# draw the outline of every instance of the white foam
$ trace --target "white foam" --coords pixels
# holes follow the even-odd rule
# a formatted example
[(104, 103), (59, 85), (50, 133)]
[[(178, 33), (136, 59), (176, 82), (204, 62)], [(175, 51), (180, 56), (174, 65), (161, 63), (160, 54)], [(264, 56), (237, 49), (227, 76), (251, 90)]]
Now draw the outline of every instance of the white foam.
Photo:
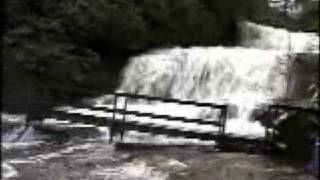
[(164, 180), (168, 178), (168, 173), (163, 172), (151, 166), (148, 166), (144, 161), (136, 159), (129, 163), (125, 163), (124, 165), (116, 167), (117, 168), (100, 168), (91, 172), (91, 176), (95, 177), (96, 176), (101, 176), (105, 179), (129, 180)]
[(60, 157), (64, 154), (68, 154), (74, 152), (76, 150), (87, 149), (92, 148), (95, 146), (91, 143), (84, 143), (86, 144), (72, 146), (62, 149), (56, 152), (47, 153), (45, 154), (41, 154), (27, 158), (28, 161), (39, 162), (43, 162), (50, 159)]
[(187, 144), (206, 145), (215, 145), (216, 143), (214, 141), (194, 139), (190, 138), (180, 137), (171, 137), (164, 135), (154, 135), (150, 133), (145, 133), (134, 131), (127, 131), (123, 141), (125, 142), (138, 143), (144, 143), (160, 145), (166, 145), (170, 144), (179, 145)]
[(4, 123), (14, 123), (25, 124), (26, 122), (26, 115), (22, 114), (11, 114), (3, 112), (1, 112), (1, 122)]
[(226, 133), (229, 133), (234, 135), (235, 136), (250, 137), (263, 138), (265, 135), (265, 128), (258, 122), (252, 122), (245, 119), (229, 119), (226, 124)]
[(29, 147), (32, 146), (40, 145), (40, 144), (44, 142), (40, 140), (36, 141), (32, 141), (24, 142), (3, 142), (1, 143), (1, 147), (5, 149), (15, 149), (13, 148), (20, 149), (24, 149)]
[(12, 166), (5, 162), (2, 162), (1, 174), (2, 178), (6, 179), (15, 178), (13, 177), (18, 177), (19, 175), (17, 170)]

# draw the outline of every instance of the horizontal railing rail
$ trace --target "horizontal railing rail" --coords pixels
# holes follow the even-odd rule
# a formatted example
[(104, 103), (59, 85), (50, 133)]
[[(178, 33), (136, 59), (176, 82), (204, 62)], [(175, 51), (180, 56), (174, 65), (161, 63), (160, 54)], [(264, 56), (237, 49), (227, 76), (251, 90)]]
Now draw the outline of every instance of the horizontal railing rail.
[(133, 115), (137, 117), (149, 117), (155, 119), (164, 119), (170, 121), (182, 121), (188, 123), (209, 124), (208, 125), (212, 124), (216, 126), (222, 126), (222, 124), (218, 121), (213, 121), (205, 120), (198, 118), (188, 118), (180, 116), (173, 116), (161, 114), (148, 113), (144, 112), (130, 110), (120, 109), (116, 109), (108, 107), (94, 107), (82, 106), (79, 108), (87, 108), (90, 110), (97, 111), (101, 111), (113, 113), (119, 113), (123, 115)]
[(136, 99), (143, 99), (151, 101), (158, 101), (166, 103), (175, 103), (183, 105), (194, 105), (200, 107), (207, 107), (220, 108), (224, 108), (228, 105), (217, 104), (211, 103), (202, 103), (200, 102), (183, 100), (170, 98), (164, 98), (152, 96), (147, 95), (143, 95), (127, 93), (122, 93), (116, 92), (115, 95), (121, 97), (121, 96)]

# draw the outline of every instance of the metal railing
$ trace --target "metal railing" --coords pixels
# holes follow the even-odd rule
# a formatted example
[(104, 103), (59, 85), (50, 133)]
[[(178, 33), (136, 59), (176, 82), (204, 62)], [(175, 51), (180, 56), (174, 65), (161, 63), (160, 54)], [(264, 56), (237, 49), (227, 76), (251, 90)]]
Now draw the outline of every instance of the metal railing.
[[(169, 121), (182, 121), (187, 123), (210, 124), (219, 127), (219, 135), (225, 135), (225, 128), (227, 117), (227, 105), (216, 104), (212, 103), (201, 103), (194, 101), (185, 101), (177, 99), (173, 99), (157, 97), (153, 96), (133, 94), (127, 93), (114, 93), (113, 109), (105, 107), (96, 107), (92, 109), (97, 110), (106, 110), (109, 112), (113, 112), (113, 121), (117, 120), (116, 119), (116, 113), (121, 113), (123, 117), (122, 119), (121, 126), (120, 139), (123, 140), (124, 133), (125, 127), (126, 115), (133, 115), (139, 117), (147, 117), (155, 119), (163, 119)], [(206, 121), (202, 119), (198, 118), (190, 118), (174, 116), (160, 114), (148, 113), (136, 111), (131, 111), (127, 109), (128, 98), (133, 99), (142, 99), (150, 101), (156, 101), (164, 103), (173, 103), (181, 105), (192, 105), (198, 107), (208, 107), (214, 109), (220, 109), (220, 114), (219, 121)], [(124, 97), (124, 105), (122, 109), (117, 107), (119, 97)], [(111, 129), (110, 137), (110, 142), (114, 141), (113, 140), (113, 132)]]
[[(120, 136), (121, 140), (123, 139), (126, 123), (126, 115), (133, 115), (137, 117), (146, 117), (156, 119), (164, 119), (168, 121), (182, 121), (187, 123), (192, 122), (200, 124), (210, 124), (219, 127), (219, 135), (225, 135), (225, 130), (227, 115), (228, 106), (224, 104), (204, 103), (193, 101), (182, 101), (184, 100), (157, 97), (145, 95), (141, 95), (128, 93), (106, 93), (106, 95), (110, 95), (114, 96), (113, 107), (95, 107), (91, 105), (83, 105), (87, 108), (94, 110), (104, 111), (113, 113), (112, 116), (112, 121), (110, 121), (110, 125), (111, 123), (116, 121), (116, 114), (118, 113), (122, 115), (120, 132)], [(207, 107), (220, 110), (220, 114), (219, 121), (207, 121), (202, 119), (181, 117), (167, 115), (163, 114), (159, 114), (149, 113), (137, 111), (128, 110), (128, 99), (141, 99), (149, 101), (158, 101), (164, 103), (173, 103), (181, 105), (191, 105), (199, 107)], [(265, 135), (267, 140), (270, 135), (268, 129), (272, 128), (271, 122), (277, 118), (277, 113), (278, 115), (280, 110), (289, 111), (305, 112), (315, 114), (318, 118), (320, 113), (318, 109), (309, 108), (305, 107), (298, 107), (286, 104), (268, 104), (269, 112), (269, 123), (267, 123)], [(27, 98), (30, 105), (36, 105), (34, 106), (45, 104), (52, 107), (57, 106), (66, 105), (66, 103), (51, 101), (53, 100), (35, 100), (32, 98)], [(74, 93), (80, 93), (93, 96), (99, 92), (79, 89), (67, 89), (59, 87), (48, 87), (53, 90), (64, 91)], [(118, 103), (118, 98), (124, 97), (125, 101), (124, 102), (123, 107), (117, 107)], [(113, 135), (113, 131), (115, 129), (111, 124), (110, 128), (110, 140), (112, 143)], [(16, 102), (7, 102), (7, 104), (14, 103)], [(75, 106), (81, 106), (81, 104), (77, 104)], [(20, 101), (17, 98), (16, 101)]]

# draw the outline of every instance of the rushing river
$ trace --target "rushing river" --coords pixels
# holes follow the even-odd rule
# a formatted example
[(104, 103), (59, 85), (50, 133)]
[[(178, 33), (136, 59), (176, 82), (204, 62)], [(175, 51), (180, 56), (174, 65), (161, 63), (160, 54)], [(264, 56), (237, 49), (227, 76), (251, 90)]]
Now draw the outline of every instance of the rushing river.
[[(2, 144), (2, 179), (40, 180), (44, 179), (53, 180), (75, 179), (142, 180), (182, 179), (253, 180), (315, 179), (305, 173), (302, 166), (289, 164), (266, 156), (240, 153), (217, 153), (213, 151), (214, 141), (200, 141), (195, 139), (172, 138), (164, 136), (155, 136), (147, 133), (127, 132), (125, 138), (125, 142), (141, 142), (165, 144), (202, 144), (199, 148), (180, 149), (174, 147), (162, 150), (116, 151), (113, 145), (108, 144), (109, 132), (107, 128), (100, 128), (78, 124), (59, 123), (51, 119), (45, 119), (45, 128), (39, 129), (34, 126), (26, 127), (25, 115), (13, 115), (2, 113)], [(248, 136), (258, 138), (263, 137), (264, 129), (259, 123), (250, 121), (252, 111), (257, 106), (285, 96), (287, 88), (287, 66), (296, 54), (287, 55), (286, 46), (288, 37), (285, 30), (262, 26), (250, 22), (246, 22), (241, 25), (243, 29), (243, 39), (239, 47), (230, 48), (220, 47), (203, 47), (162, 49), (156, 50), (131, 58), (128, 65), (124, 70), (122, 82), (118, 90), (133, 93), (203, 102), (227, 103), (232, 106), (232, 113), (228, 114), (227, 133), (239, 136)], [(128, 109), (193, 118), (211, 119), (216, 117), (217, 113), (211, 110), (192, 107), (182, 107), (172, 104), (148, 103), (140, 101), (130, 101)], [(318, 38), (315, 34), (297, 33), (292, 33), (290, 37), (293, 43), (291, 49), (295, 52), (318, 52)], [(215, 131), (210, 127), (197, 125), (187, 126), (177, 123), (165, 124), (184, 128), (192, 128), (203, 131)], [(96, 99), (96, 105), (108, 106), (112, 101), (112, 97), (104, 96)], [(145, 118), (140, 122), (149, 123), (154, 120)], [(85, 113), (99, 113), (82, 110)], [(120, 99), (119, 106), (124, 105)], [(162, 119), (157, 123), (165, 123)]]
[[(39, 131), (31, 127), (27, 129), (23, 137), (20, 137), (18, 141), (14, 142), (10, 141), (23, 130), (24, 117), (22, 116), (3, 114), (3, 119), (6, 119), (2, 126), (11, 126), (9, 131), (2, 134), (2, 179), (41, 180), (45, 179), (50, 180), (80, 179), (111, 180), (148, 180), (181, 179), (192, 180), (205, 179), (231, 180), (235, 179), (242, 180), (259, 180), (284, 179), (311, 180), (315, 178), (304, 173), (302, 166), (294, 166), (287, 163), (264, 156), (251, 154), (239, 153), (217, 153), (212, 150), (212, 145), (185, 149), (172, 147), (167, 149), (155, 150), (116, 151), (112, 145), (108, 144), (108, 133), (106, 129), (85, 128), (87, 129), (79, 128), (69, 129), (68, 134), (57, 136)], [(145, 138), (143, 134), (131, 134), (136, 138), (130, 140), (135, 141)], [(17, 120), (12, 123), (12, 119)]]

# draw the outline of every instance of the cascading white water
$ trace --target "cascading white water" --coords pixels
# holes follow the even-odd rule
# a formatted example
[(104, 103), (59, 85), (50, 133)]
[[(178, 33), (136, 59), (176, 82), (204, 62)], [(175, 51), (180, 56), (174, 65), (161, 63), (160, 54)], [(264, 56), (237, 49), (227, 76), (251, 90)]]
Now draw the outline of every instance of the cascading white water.
[[(122, 82), (118, 90), (135, 94), (142, 94), (167, 98), (174, 98), (219, 103), (235, 104), (238, 110), (235, 118), (242, 121), (237, 123), (233, 126), (229, 126), (229, 130), (239, 133), (245, 131), (254, 131), (261, 128), (256, 125), (252, 128), (246, 128), (250, 114), (257, 105), (273, 99), (284, 97), (287, 90), (287, 85), (288, 65), (295, 59), (296, 53), (319, 53), (319, 38), (316, 33), (290, 32), (286, 30), (257, 24), (245, 21), (240, 23), (239, 22), (241, 39), (239, 43), (241, 47), (228, 48), (224, 47), (203, 47), (160, 49), (131, 58), (126, 68), (124, 69)], [(178, 114), (188, 116), (188, 115), (201, 117), (205, 116), (201, 111), (186, 109), (177, 110), (173, 105), (158, 105), (153, 107), (153, 112), (163, 111), (169, 114)], [(151, 109), (148, 107), (140, 105), (139, 110)], [(240, 123), (243, 127), (239, 128)]]
[(285, 29), (279, 28), (275, 28), (271, 26), (266, 26), (258, 24), (251, 22), (245, 21), (240, 23), (239, 22), (240, 36), (240, 46), (245, 47), (251, 48), (251, 47), (263, 49), (278, 50), (289, 51), (293, 53), (304, 53), (308, 52), (319, 53), (319, 37), (316, 33), (296, 32), (291, 32)]
[(286, 69), (287, 57), (284, 52), (276, 51), (270, 51), (255, 49), (212, 47), (195, 47), (189, 49), (177, 48), (154, 51), (137, 57), (133, 57), (128, 65), (124, 70), (123, 80), (119, 90), (136, 94), (143, 94), (168, 98), (175, 98), (192, 100), (210, 102), (236, 104), (239, 108), (239, 118), (248, 120), (248, 116), (257, 103), (262, 103), (274, 98), (280, 97), (284, 95), (286, 88)]

